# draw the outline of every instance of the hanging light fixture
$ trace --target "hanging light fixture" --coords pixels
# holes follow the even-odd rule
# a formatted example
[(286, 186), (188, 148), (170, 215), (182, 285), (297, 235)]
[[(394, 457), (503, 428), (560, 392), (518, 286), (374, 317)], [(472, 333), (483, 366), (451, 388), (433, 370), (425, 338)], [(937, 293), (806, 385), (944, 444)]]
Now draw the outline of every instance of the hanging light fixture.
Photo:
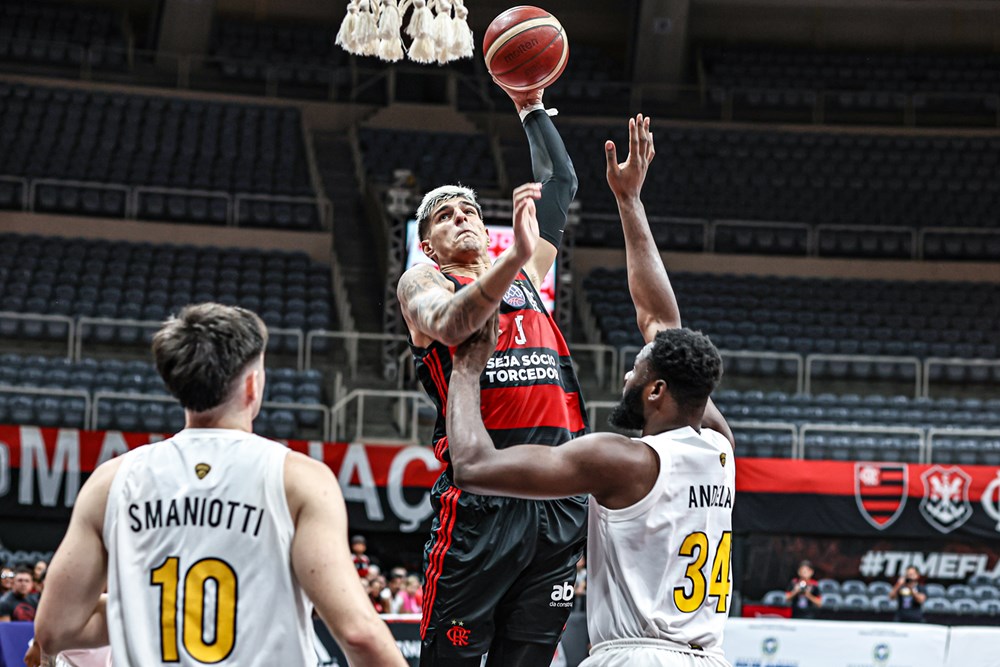
[[(389, 62), (400, 61), (405, 55), (415, 62), (444, 64), (453, 60), (472, 57), (474, 48), (472, 32), (467, 22), (468, 14), (464, 0), (350, 0), (345, 18), (336, 36), (336, 44), (355, 55), (374, 56)], [(409, 49), (404, 46), (403, 33), (410, 38)], [(404, 28), (404, 18), (409, 12), (409, 21)]]

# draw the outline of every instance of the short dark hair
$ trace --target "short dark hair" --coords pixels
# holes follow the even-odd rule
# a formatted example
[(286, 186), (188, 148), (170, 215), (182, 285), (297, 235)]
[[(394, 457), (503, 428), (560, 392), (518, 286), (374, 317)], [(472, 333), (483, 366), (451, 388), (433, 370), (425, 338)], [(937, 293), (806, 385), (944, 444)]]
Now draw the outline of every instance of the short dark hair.
[(482, 218), (482, 209), (477, 199), (475, 191), (460, 184), (439, 187), (425, 194), (416, 213), (418, 225), (418, 237), (420, 241), (426, 240), (429, 234), (431, 218), (436, 208), (442, 203), (455, 198), (466, 200), (476, 208), (480, 218)]
[(651, 372), (666, 382), (668, 390), (681, 408), (695, 407), (705, 402), (721, 381), (723, 370), (722, 359), (716, 347), (705, 334), (685, 328), (662, 330), (655, 337), (649, 360)]
[(169, 318), (153, 337), (152, 350), (156, 366), (168, 389), (184, 408), (196, 412), (203, 412), (217, 407), (227, 400), (231, 392), (233, 383), (246, 367), (261, 355), (267, 344), (267, 328), (256, 314), (246, 309), (214, 303), (203, 303), (184, 307), (175, 317)]
[(14, 571), (15, 575), (22, 574), (26, 574), (30, 575), (34, 579), (33, 573), (33, 569), (27, 565), (23, 564), (17, 566)]

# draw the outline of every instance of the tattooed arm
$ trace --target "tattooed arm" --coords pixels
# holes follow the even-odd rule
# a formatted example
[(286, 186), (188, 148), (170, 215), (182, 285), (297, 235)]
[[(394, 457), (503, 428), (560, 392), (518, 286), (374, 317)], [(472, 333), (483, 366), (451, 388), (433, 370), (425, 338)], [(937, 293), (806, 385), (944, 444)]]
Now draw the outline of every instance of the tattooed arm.
[(480, 328), (499, 306), (502, 297), (532, 254), (537, 243), (538, 233), (534, 199), (539, 195), (539, 185), (518, 187), (514, 194), (514, 244), (482, 275), (468, 287), (456, 293), (452, 284), (434, 268), (426, 264), (414, 266), (403, 274), (397, 286), (397, 294), (404, 317), (416, 344), (422, 346), (429, 342), (426, 338), (451, 346), (458, 345)]

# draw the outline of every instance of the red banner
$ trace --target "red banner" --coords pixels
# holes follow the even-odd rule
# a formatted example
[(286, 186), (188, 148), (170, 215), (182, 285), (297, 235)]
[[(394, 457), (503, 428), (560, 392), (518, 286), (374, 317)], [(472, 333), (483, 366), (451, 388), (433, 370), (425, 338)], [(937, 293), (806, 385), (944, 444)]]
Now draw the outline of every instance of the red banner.
[[(745, 533), (896, 538), (996, 539), (1000, 534), (1000, 468), (983, 466), (955, 466), (746, 458), (738, 460), (734, 529)], [(161, 435), (13, 426), (0, 426), (0, 517), (66, 520), (83, 481), (97, 465), (133, 448), (162, 439)], [(431, 515), (428, 490), (443, 470), (430, 447), (308, 441), (294, 440), (287, 443), (294, 450), (325, 462), (340, 479), (353, 529), (412, 533), (428, 529)]]

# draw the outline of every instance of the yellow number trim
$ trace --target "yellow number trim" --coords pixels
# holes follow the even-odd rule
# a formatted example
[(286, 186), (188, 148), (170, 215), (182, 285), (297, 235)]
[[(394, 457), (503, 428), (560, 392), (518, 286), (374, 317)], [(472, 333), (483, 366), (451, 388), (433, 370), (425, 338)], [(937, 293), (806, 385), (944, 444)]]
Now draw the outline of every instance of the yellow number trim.
[[(231, 654), (236, 642), (236, 616), (238, 592), (238, 580), (235, 572), (229, 564), (219, 559), (202, 559), (189, 568), (184, 578), (183, 631), (183, 644), (187, 653), (197, 661), (208, 664), (221, 662)], [(171, 556), (151, 572), (150, 583), (161, 588), (160, 618), (161, 656), (163, 662), (179, 662), (177, 619), (178, 614), (179, 558)], [(205, 586), (209, 580), (215, 581), (216, 590), (215, 607), (212, 611), (211, 623), (214, 628), (214, 638), (211, 644), (204, 641), (206, 615), (205, 602)]]
[(179, 662), (177, 643), (177, 596), (179, 569), (179, 559), (175, 557), (168, 557), (161, 565), (151, 571), (150, 584), (161, 587), (160, 619), (161, 657), (163, 662)]
[[(184, 645), (190, 656), (202, 663), (217, 663), (227, 658), (235, 646), (236, 625), (237, 578), (232, 568), (226, 562), (216, 559), (204, 559), (196, 563), (189, 569), (185, 578)], [(216, 595), (214, 621), (215, 632), (213, 641), (210, 645), (204, 641), (205, 619), (206, 613), (204, 596), (205, 586), (210, 579), (216, 583)]]
[(693, 561), (687, 565), (685, 576), (687, 580), (691, 582), (691, 594), (686, 593), (686, 585), (679, 586), (674, 588), (674, 601), (677, 608), (684, 613), (691, 613), (697, 610), (704, 603), (707, 583), (702, 569), (708, 559), (708, 539), (706, 534), (701, 532), (695, 532), (688, 535), (684, 540), (678, 554), (683, 557), (694, 557)]
[[(685, 574), (685, 584), (673, 588), (673, 597), (676, 608), (683, 613), (693, 613), (703, 606), (707, 597), (717, 597), (715, 609), (716, 613), (725, 613), (731, 586), (730, 572), (732, 537), (731, 531), (724, 531), (721, 537), (712, 562), (711, 581), (707, 579), (703, 570), (708, 560), (708, 536), (702, 532), (693, 532), (684, 539), (678, 553), (679, 557), (694, 558), (687, 566)], [(691, 592), (687, 592), (689, 581)]]

